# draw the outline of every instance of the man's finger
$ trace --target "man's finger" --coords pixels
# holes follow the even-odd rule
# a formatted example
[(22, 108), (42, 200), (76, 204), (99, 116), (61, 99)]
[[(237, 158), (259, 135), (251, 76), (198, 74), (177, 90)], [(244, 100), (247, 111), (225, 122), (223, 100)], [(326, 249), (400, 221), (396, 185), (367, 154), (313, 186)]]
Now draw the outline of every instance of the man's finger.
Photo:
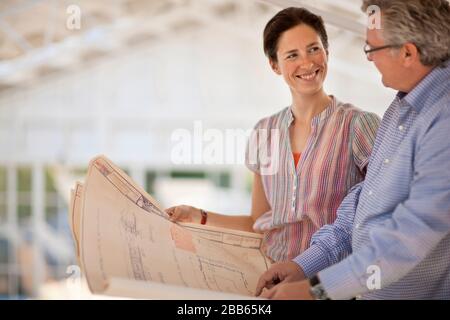
[(271, 299), (274, 295), (277, 289), (278, 288), (274, 287), (271, 289), (265, 290), (261, 293), (260, 297), (262, 298)]
[(256, 290), (256, 296), (259, 296), (264, 288), (270, 289), (271, 288), (279, 281), (277, 275), (272, 273), (273, 272), (266, 271), (260, 278), (257, 285)]
[[(262, 290), (266, 287), (267, 283), (267, 282), (271, 281), (271, 276), (268, 273), (267, 275), (267, 270), (259, 279), (256, 287), (256, 291), (255, 295), (258, 296), (261, 294)], [(270, 278), (267, 277), (270, 276)], [(268, 280), (269, 278), (270, 280)]]

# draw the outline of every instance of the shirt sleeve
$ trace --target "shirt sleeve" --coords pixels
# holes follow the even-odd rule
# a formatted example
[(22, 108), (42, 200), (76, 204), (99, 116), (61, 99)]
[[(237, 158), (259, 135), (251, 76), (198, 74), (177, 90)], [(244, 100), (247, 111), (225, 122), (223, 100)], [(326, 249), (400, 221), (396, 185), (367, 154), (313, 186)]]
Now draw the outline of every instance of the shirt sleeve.
[(255, 173), (260, 174), (260, 167), (258, 151), (258, 129), (259, 129), (261, 125), (261, 121), (259, 121), (253, 128), (247, 141), (246, 149), (245, 154), (245, 164), (248, 169)]
[(246, 146), (245, 161), (246, 166), (253, 172), (262, 175), (272, 174), (277, 170), (280, 152), (279, 147), (279, 129), (272, 128), (272, 122), (271, 118), (263, 118), (256, 124), (251, 132)]
[(446, 116), (437, 121), (418, 142), (415, 157), (415, 170), (408, 197), (395, 208), (390, 219), (372, 227), (370, 231), (370, 243), (356, 251), (339, 263), (321, 271), (318, 275), (328, 295), (333, 299), (348, 299), (369, 292), (368, 280), (370, 275), (368, 268), (374, 266), (380, 268), (381, 288), (385, 287), (399, 280), (405, 276), (433, 251), (443, 238), (450, 233), (450, 168), (448, 160), (450, 156), (450, 144), (448, 124), (450, 120), (450, 116)]
[(369, 161), (370, 156), (375, 140), (377, 131), (380, 124), (380, 118), (376, 114), (367, 112), (362, 112), (356, 117), (353, 129), (353, 138), (352, 145), (353, 157), (356, 165), (357, 165), (361, 172), (363, 172)]
[(337, 217), (335, 221), (332, 225), (325, 225), (314, 234), (311, 240), (311, 246), (300, 255), (296, 257), (293, 261), (297, 263), (303, 270), (307, 278), (311, 278), (320, 271), (340, 261), (350, 254), (352, 249), (351, 243), (352, 227), (359, 199), (359, 195), (363, 186), (364, 182), (361, 182), (352, 188), (342, 202), (337, 212)]

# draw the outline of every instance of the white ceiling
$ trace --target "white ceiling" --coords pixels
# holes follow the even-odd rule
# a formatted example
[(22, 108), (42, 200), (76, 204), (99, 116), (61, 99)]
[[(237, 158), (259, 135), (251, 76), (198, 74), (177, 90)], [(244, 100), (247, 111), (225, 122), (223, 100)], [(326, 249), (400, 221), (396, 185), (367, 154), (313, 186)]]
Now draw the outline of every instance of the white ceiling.
[[(66, 73), (94, 62), (140, 46), (147, 46), (158, 42), (171, 35), (196, 31), (207, 25), (218, 25), (226, 28), (240, 36), (262, 32), (254, 27), (259, 28), (276, 12), (282, 7), (293, 6), (303, 6), (323, 16), (329, 26), (330, 38), (338, 38), (337, 46), (345, 49), (354, 42), (360, 43), (363, 35), (364, 17), (359, 8), (359, 1), (349, 0), (334, 1), (330, 0), (305, 1), (299, 0), (255, 0), (249, 1), (233, 0), (45, 0), (1, 0), (0, 5), (0, 94), (10, 90), (29, 85), (46, 77)], [(73, 12), (66, 11), (74, 4), (80, 11), (80, 29), (69, 30), (67, 22)], [(348, 68), (343, 65), (342, 69)]]

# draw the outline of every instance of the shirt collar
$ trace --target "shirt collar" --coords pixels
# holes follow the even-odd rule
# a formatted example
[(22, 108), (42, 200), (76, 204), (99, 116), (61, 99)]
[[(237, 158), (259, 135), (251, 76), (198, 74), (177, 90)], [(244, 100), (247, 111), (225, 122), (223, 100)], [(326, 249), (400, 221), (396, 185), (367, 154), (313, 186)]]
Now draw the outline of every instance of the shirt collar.
[(398, 91), (397, 96), (402, 102), (404, 101), (411, 106), (419, 113), (426, 104), (426, 99), (434, 89), (439, 87), (443, 78), (449, 79), (448, 78), (450, 74), (450, 61), (447, 61), (443, 67), (436, 67), (423, 79), (408, 93)]
[[(311, 122), (311, 126), (316, 126), (326, 120), (334, 111), (335, 110), (338, 103), (337, 99), (334, 96), (330, 95), (331, 101), (331, 103), (320, 113), (313, 117)], [(292, 107), (291, 105), (288, 109), (287, 116), (287, 126), (289, 127), (292, 123), (294, 120), (294, 115), (292, 111)]]

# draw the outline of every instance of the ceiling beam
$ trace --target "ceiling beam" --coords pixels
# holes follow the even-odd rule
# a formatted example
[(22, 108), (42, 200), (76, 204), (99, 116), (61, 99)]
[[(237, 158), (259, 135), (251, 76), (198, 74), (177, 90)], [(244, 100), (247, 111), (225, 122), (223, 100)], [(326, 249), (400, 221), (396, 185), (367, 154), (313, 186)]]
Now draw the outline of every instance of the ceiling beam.
[(25, 53), (26, 53), (32, 50), (32, 46), (27, 42), (27, 40), (18, 33), (12, 28), (4, 21), (0, 19), (0, 30), (11, 40)]
[(45, 2), (49, 0), (28, 0), (30, 1), (23, 2), (17, 5), (12, 6), (7, 9), (0, 12), (0, 20), (5, 18), (22, 12), (30, 9), (42, 2)]

